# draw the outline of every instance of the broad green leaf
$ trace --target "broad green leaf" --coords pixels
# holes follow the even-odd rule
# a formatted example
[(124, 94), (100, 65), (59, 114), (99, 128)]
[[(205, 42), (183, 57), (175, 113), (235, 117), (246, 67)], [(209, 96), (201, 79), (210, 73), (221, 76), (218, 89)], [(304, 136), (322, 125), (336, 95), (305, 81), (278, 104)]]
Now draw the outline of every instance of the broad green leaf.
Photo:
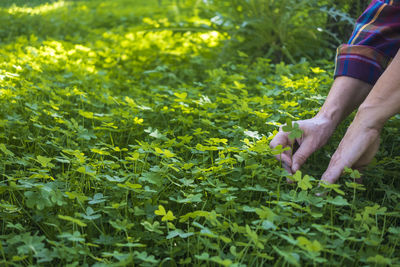
[(134, 119), (134, 123), (140, 125), (142, 125), (144, 120), (141, 118), (135, 117)]
[(166, 149), (166, 150), (163, 151), (163, 153), (167, 158), (171, 158), (175, 156), (175, 154), (170, 151)]
[(282, 129), (284, 132), (288, 132), (292, 131), (293, 127), (293, 124), (291, 119), (289, 118), (287, 118), (286, 121), (286, 125), (283, 126)]
[(87, 200), (89, 198), (82, 193), (74, 192), (65, 192), (65, 193), (68, 197), (70, 199), (77, 199), (79, 202), (83, 202)]
[(277, 146), (271, 150), (271, 154), (273, 155), (277, 155), (281, 154), (286, 151), (290, 150), (290, 147), (282, 147), (282, 145), (279, 145)]
[(336, 206), (345, 206), (349, 205), (349, 204), (346, 199), (345, 199), (341, 196), (337, 196), (334, 198), (328, 197), (326, 200), (327, 202)]
[(171, 221), (176, 219), (177, 218), (173, 215), (172, 211), (168, 211), (167, 214), (166, 214), (162, 217), (162, 221)]
[(84, 110), (79, 110), (79, 114), (84, 117), (89, 119), (93, 119), (94, 117), (94, 116), (93, 112), (83, 111)]
[(1, 143), (3, 144), (0, 144), (0, 151), (1, 151), (6, 155), (10, 156), (14, 156), (14, 153), (7, 149), (5, 145), (6, 144)]
[(303, 190), (307, 190), (312, 188), (312, 186), (310, 182), (310, 176), (306, 175), (298, 182), (298, 186)]
[(186, 92), (180, 93), (175, 92), (174, 95), (178, 98), (184, 100), (182, 99), (186, 99), (187, 95), (187, 93)]
[(58, 219), (59, 218), (63, 220), (69, 221), (83, 227), (86, 227), (87, 225), (87, 224), (78, 219), (71, 217), (70, 216), (58, 215)]
[(372, 256), (367, 258), (367, 262), (369, 262), (381, 265), (390, 266), (392, 264), (392, 260), (381, 255), (378, 254), (373, 257)]
[(43, 167), (55, 167), (54, 164), (52, 164), (50, 163), (52, 159), (53, 158), (49, 158), (45, 157), (39, 155), (39, 156), (36, 157), (36, 159), (42, 166)]
[(132, 107), (136, 107), (137, 105), (134, 100), (127, 96), (126, 96), (124, 100), (126, 101), (128, 105)]
[(302, 180), (302, 173), (299, 169), (298, 171), (296, 171), (295, 175), (294, 173), (292, 177), (294, 181), (299, 182)]
[(94, 177), (96, 175), (96, 171), (92, 170), (92, 168), (90, 166), (86, 165), (84, 166), (82, 166), (77, 169), (77, 171), (83, 174), (86, 174)]
[(320, 252), (323, 248), (322, 246), (317, 240), (311, 241), (306, 238), (302, 236), (301, 236), (297, 238), (297, 239), (299, 246), (306, 250), (310, 252)]
[(125, 184), (127, 186), (132, 189), (138, 189), (142, 188), (142, 185), (138, 184), (133, 184), (127, 181)]
[(291, 264), (295, 266), (300, 266), (299, 261), (300, 261), (300, 257), (297, 253), (283, 250), (282, 250), (277, 247), (278, 246), (272, 245), (273, 249), (281, 256), (284, 257), (285, 260)]
[(104, 155), (110, 155), (110, 153), (108, 151), (102, 150), (96, 148), (92, 148), (91, 151), (97, 154)]
[(180, 216), (180, 222), (185, 222), (190, 218), (194, 219), (200, 217), (208, 217), (210, 216), (210, 212), (206, 211), (199, 210), (197, 211), (191, 212), (184, 215)]
[(158, 210), (155, 210), (154, 214), (155, 213), (157, 215), (164, 216), (166, 215), (166, 211), (162, 205), (159, 205)]

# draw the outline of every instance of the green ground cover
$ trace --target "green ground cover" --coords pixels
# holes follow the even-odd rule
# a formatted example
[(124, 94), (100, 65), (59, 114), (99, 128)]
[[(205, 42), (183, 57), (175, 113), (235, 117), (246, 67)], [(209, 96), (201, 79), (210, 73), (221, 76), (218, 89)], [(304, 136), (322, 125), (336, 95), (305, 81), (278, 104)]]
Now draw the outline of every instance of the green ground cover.
[[(287, 174), (276, 161), (268, 144), (278, 127), (288, 119), (296, 120), (312, 117), (322, 104), (331, 84), (332, 62), (300, 60), (295, 64), (274, 63), (266, 57), (254, 58), (239, 50), (229, 52), (222, 63), (219, 54), (230, 37), (226, 32), (211, 30), (209, 21), (193, 6), (201, 1), (179, 7), (172, 1), (119, 0), (115, 1), (39, 1), (26, 5), (4, 2), (0, 6), (0, 195), (0, 266), (151, 266), (202, 265), (206, 266), (325, 265), (400, 266), (400, 201), (398, 116), (389, 121), (383, 134), (382, 146), (375, 160), (365, 172), (365, 186), (352, 182), (357, 173), (351, 171), (336, 185), (317, 187), (318, 181), (349, 121), (345, 122), (325, 148), (311, 157), (303, 170), (292, 177), (298, 183), (286, 184)], [(326, 195), (318, 198), (314, 193), (326, 190)]]

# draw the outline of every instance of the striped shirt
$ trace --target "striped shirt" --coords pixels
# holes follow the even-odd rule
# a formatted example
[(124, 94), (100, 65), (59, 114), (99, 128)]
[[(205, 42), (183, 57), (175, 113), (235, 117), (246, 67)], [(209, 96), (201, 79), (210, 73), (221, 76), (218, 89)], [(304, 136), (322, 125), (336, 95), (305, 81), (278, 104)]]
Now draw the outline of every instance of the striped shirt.
[(347, 44), (343, 44), (337, 48), (336, 63), (334, 77), (343, 76), (348, 76), (362, 80), (373, 85), (377, 81), (399, 49), (400, 47), (400, 0), (373, 0), (369, 6), (359, 18), (356, 23), (355, 28)]

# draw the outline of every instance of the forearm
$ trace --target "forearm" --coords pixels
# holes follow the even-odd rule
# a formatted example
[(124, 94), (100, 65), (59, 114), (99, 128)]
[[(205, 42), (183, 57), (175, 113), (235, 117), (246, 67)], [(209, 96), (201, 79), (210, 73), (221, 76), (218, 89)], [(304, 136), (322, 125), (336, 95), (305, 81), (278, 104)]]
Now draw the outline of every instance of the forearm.
[(373, 86), (361, 80), (346, 76), (341, 76), (336, 78), (326, 99), (324, 104), (321, 108), (319, 112), (315, 117), (327, 119), (331, 121), (335, 127), (355, 109), (362, 103), (367, 96)]
[(376, 128), (380, 130), (388, 119), (394, 115), (400, 112), (400, 50), (396, 55), (391, 63), (379, 79), (369, 95), (360, 107), (356, 117), (356, 119), (361, 121), (369, 128)]
[(380, 132), (385, 122), (392, 116), (400, 111), (400, 52), (398, 52), (392, 62), (378, 80), (366, 99), (361, 105), (354, 120), (348, 129), (338, 148), (332, 157), (330, 163), (326, 172), (322, 175), (322, 179), (330, 183), (334, 183), (341, 175), (345, 167), (360, 168), (367, 165), (372, 159), (378, 150), (380, 138)]

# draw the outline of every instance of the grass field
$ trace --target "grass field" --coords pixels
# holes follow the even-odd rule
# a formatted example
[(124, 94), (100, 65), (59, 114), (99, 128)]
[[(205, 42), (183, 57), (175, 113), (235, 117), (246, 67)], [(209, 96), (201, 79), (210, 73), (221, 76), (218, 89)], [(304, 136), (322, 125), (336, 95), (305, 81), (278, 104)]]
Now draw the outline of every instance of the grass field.
[[(174, 1), (138, 0), (88, 1), (4, 1), (0, 4), (0, 213), (0, 266), (221, 266), (344, 266), (400, 266), (400, 243), (399, 117), (391, 118), (384, 131), (381, 148), (375, 160), (365, 172), (365, 185), (354, 183), (355, 172), (350, 172), (341, 178), (339, 184), (316, 186), (349, 122), (344, 122), (324, 149), (312, 156), (302, 171), (291, 177), (285, 172), (274, 158), (279, 151), (270, 149), (268, 144), (280, 125), (288, 119), (304, 119), (315, 115), (322, 104), (332, 82), (333, 63), (329, 61), (310, 62), (303, 60), (295, 64), (273, 63), (267, 58), (252, 58), (240, 51), (232, 51), (228, 60), (219, 56), (229, 35), (212, 29), (210, 20), (202, 16), (202, 1)], [(285, 183), (287, 177), (298, 181), (292, 184)], [(321, 197), (315, 196), (320, 190), (327, 193)]]

